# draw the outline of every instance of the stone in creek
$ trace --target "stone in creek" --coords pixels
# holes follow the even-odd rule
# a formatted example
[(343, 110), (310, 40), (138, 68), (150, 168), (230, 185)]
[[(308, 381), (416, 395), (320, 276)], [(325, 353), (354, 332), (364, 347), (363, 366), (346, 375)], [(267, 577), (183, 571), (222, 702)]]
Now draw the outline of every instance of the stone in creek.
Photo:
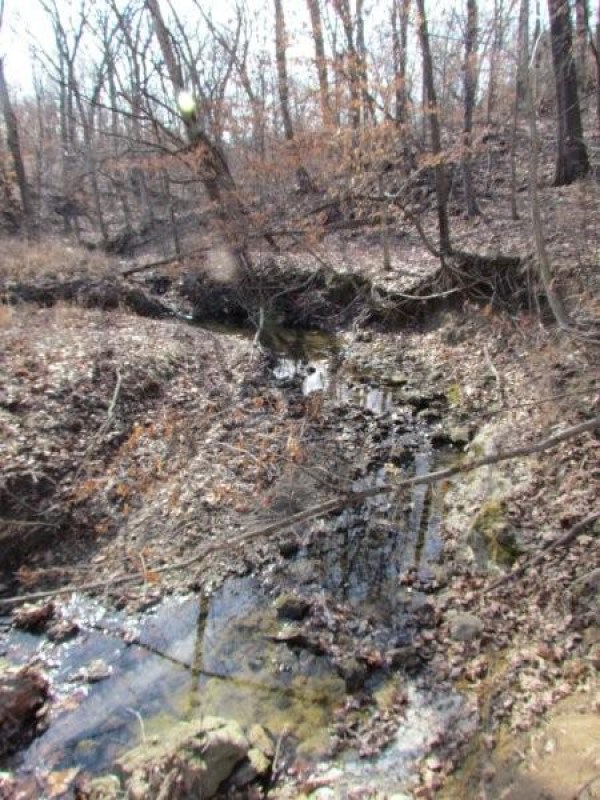
[(350, 657), (346, 657), (336, 665), (337, 671), (340, 676), (344, 681), (347, 694), (352, 694), (358, 692), (363, 688), (367, 675), (367, 669), (365, 665), (359, 662), (356, 658)]
[(13, 619), (14, 626), (20, 629), (36, 633), (44, 631), (47, 627), (50, 621), (54, 618), (56, 610), (53, 601), (42, 605), (25, 604), (19, 608), (14, 612)]
[(483, 630), (483, 623), (477, 616), (466, 613), (457, 613), (450, 616), (449, 625), (450, 635), (453, 640), (463, 642), (470, 642), (481, 637)]
[(0, 673), (0, 757), (16, 751), (36, 735), (46, 701), (48, 697), (48, 682), (39, 671), (31, 667), (27, 667), (17, 670), (8, 668)]
[[(131, 800), (156, 800), (167, 796), (171, 800), (184, 800), (191, 797), (212, 798), (220, 787), (247, 758), (251, 748), (247, 738), (237, 722), (212, 717), (176, 724), (156, 741), (147, 742), (134, 749), (117, 761), (116, 770)], [(265, 756), (261, 753), (260, 766), (264, 768)], [(258, 774), (257, 763), (250, 769)]]

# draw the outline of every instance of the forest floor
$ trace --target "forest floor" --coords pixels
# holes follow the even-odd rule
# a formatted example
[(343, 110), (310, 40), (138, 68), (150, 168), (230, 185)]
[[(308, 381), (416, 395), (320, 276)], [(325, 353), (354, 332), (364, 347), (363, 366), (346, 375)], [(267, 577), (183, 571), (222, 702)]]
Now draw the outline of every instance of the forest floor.
[[(68, 600), (75, 589), (133, 618), (182, 593), (216, 595), (227, 580), (253, 578), (269, 601), (261, 642), (274, 642), (270, 676), (308, 664), (312, 674), (327, 662), (333, 687), (318, 722), (328, 734), (317, 759), (293, 728), (318, 724), (300, 709), (271, 725), (282, 751), (269, 784), (237, 796), (301, 797), (600, 798), (600, 526), (596, 519), (562, 546), (563, 535), (598, 510), (600, 491), (600, 442), (597, 432), (585, 432), (538, 453), (468, 471), (468, 461), (539, 442), (599, 415), (599, 346), (542, 325), (535, 311), (510, 312), (471, 302), (393, 331), (358, 324), (313, 344), (303, 372), (289, 367), (290, 354), (264, 354), (248, 336), (210, 330), (174, 319), (143, 319), (123, 309), (107, 311), (61, 302), (48, 309), (30, 304), (0, 306), (2, 462), (0, 539), (4, 560), (2, 597), (29, 597), (47, 609), (34, 662), (50, 674), (58, 652), (46, 637), (65, 624)], [(543, 190), (550, 255), (571, 308), (586, 316), (599, 314), (597, 185), (587, 181), (571, 188)], [(381, 244), (368, 235), (339, 234), (318, 244), (331, 266), (367, 274), (377, 286), (406, 289), (431, 261), (411, 233), (395, 239), (391, 272), (381, 272)], [(417, 756), (396, 784), (385, 771), (385, 749), (394, 751), (403, 722), (410, 719), (414, 691), (460, 698), (441, 724), (426, 730)], [(20, 798), (67, 794), (84, 773), (65, 769), (58, 750), (35, 775), (20, 773), (18, 753), (0, 775), (1, 796)], [(453, 220), (462, 249), (530, 252), (527, 224), (497, 215), (494, 220)], [(425, 454), (429, 467), (462, 464), (467, 470), (438, 483), (428, 496), (404, 487), (354, 507), (348, 493), (412, 478), (417, 456)], [(390, 542), (390, 532), (409, 527), (419, 507), (418, 535), (434, 520), (423, 504), (440, 511), (436, 550), (422, 569), (419, 544), (410, 563)], [(81, 700), (73, 695), (87, 680), (80, 676), (68, 697), (55, 687), (38, 715), (39, 733)], [(0, 666), (26, 662), (12, 638), (11, 602), (1, 605)], [(102, 276), (115, 267), (110, 260), (81, 265), (76, 252), (70, 270)], [(375, 766), (361, 773), (338, 764), (346, 751)], [(33, 732), (18, 730), (0, 749), (5, 758)], [(307, 392), (307, 380), (322, 370), (322, 386)], [(31, 282), (58, 270), (33, 266)], [(328, 502), (322, 514), (293, 517)], [(35, 597), (67, 587), (65, 594)]]

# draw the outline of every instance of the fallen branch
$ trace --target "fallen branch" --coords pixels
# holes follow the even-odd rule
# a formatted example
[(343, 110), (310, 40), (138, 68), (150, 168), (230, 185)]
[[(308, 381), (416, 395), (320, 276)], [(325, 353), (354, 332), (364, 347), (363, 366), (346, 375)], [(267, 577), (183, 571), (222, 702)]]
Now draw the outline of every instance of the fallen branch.
[(121, 277), (127, 277), (139, 272), (158, 267), (166, 266), (173, 263), (182, 262), (191, 257), (209, 252), (212, 249), (208, 246), (203, 246), (188, 251), (179, 255), (175, 255), (142, 264), (138, 264), (120, 271), (119, 273)]
[(525, 572), (539, 565), (544, 559), (547, 553), (559, 548), (565, 546), (573, 541), (591, 525), (600, 518), (600, 511), (596, 511), (578, 522), (569, 529), (564, 535), (553, 541), (545, 543), (541, 549), (542, 551), (531, 561), (527, 561), (507, 574), (503, 576), (482, 591), (482, 594), (486, 594), (508, 583), (514, 579), (521, 577)]
[[(567, 428), (560, 432), (532, 444), (508, 450), (426, 474), (409, 478), (395, 483), (368, 489), (360, 492), (348, 493), (316, 505), (298, 513), (244, 534), (235, 540), (212, 544), (185, 560), (151, 569), (152, 574), (161, 574), (184, 569), (201, 562), (209, 556), (223, 549), (236, 549), (257, 539), (274, 534), (293, 526), (329, 513), (334, 513), (362, 503), (372, 497), (397, 491), (404, 488), (419, 485), (430, 485), (457, 475), (467, 473), (481, 467), (538, 453), (550, 449), (567, 440), (600, 427), (600, 415), (590, 420)], [(90, 591), (144, 581), (145, 576), (141, 574), (127, 574), (104, 580), (81, 585), (71, 585), (57, 589), (0, 599), (0, 608), (74, 592)]]
[(76, 480), (80, 477), (86, 466), (88, 459), (94, 448), (104, 436), (112, 423), (122, 384), (122, 375), (118, 367), (116, 369), (116, 382), (112, 397), (107, 412), (107, 417), (98, 430), (92, 438), (82, 457), (78, 467), (75, 473), (74, 479)]

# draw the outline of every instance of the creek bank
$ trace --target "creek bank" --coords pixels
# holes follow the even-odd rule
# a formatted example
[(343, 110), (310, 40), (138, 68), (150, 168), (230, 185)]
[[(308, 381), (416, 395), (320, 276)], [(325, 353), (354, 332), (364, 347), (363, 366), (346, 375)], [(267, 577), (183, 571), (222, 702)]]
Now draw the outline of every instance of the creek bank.
[[(428, 640), (417, 635), (422, 625), (433, 624), (433, 610), (425, 595), (438, 585), (437, 500), (422, 488), (392, 502), (378, 497), (357, 512), (346, 512), (299, 527), (280, 541), (225, 553), (207, 567), (168, 577), (156, 588), (150, 580), (144, 591), (110, 588), (111, 566), (143, 547), (145, 563), (154, 563), (158, 552), (164, 562), (184, 549), (183, 532), (191, 544), (204, 518), (234, 540), (242, 522), (247, 525), (248, 502), (259, 486), (265, 505), (254, 512), (253, 519), (277, 518), (346, 486), (357, 489), (391, 478), (397, 469), (425, 471), (430, 463), (429, 429), (410, 403), (397, 404), (392, 390), (387, 409), (371, 410), (349, 386), (344, 399), (333, 394), (333, 371), (326, 371), (323, 388), (303, 396), (301, 386), (279, 388), (275, 377), (265, 387), (261, 362), (242, 372), (233, 414), (221, 414), (223, 399), (214, 392), (209, 401), (218, 406), (203, 420), (187, 415), (187, 439), (173, 438), (169, 471), (153, 473), (155, 491), (144, 490), (144, 501), (122, 488), (120, 531), (112, 542), (105, 540), (93, 559), (98, 575), (106, 575), (107, 595), (127, 616), (151, 608), (175, 588), (200, 589), (211, 597), (211, 608), (233, 608), (223, 618), (238, 631), (220, 654), (203, 648), (202, 670), (206, 672), (214, 710), (235, 714), (247, 704), (248, 724), (272, 707), (273, 681), (278, 674), (295, 700), (272, 712), (265, 721), (277, 733), (289, 728), (282, 751), (282, 765), (293, 766), (299, 746), (305, 758), (313, 747), (326, 755), (356, 745), (366, 757), (393, 740), (396, 718), (404, 714), (404, 679), (400, 677), (384, 710), (372, 701), (380, 685), (400, 674), (416, 675), (426, 668)], [(44, 645), (49, 664), (56, 660), (90, 696), (78, 716), (68, 717), (35, 744), (26, 762), (49, 762), (69, 771), (85, 752), (90, 759), (96, 746), (77, 750), (77, 742), (102, 742), (101, 729), (115, 725), (96, 716), (107, 711), (107, 696), (119, 697), (113, 637), (105, 633), (94, 650), (92, 632), (101, 621), (96, 614), (75, 618), (54, 608), (59, 622), (73, 634)], [(132, 466), (154, 460), (165, 444), (150, 426), (138, 424), (120, 454), (131, 480)], [(152, 669), (136, 679), (143, 699), (134, 704), (152, 717), (150, 681)], [(241, 588), (224, 579), (234, 574), (259, 576), (260, 591)], [(161, 498), (170, 496), (179, 487), (177, 514), (165, 516)], [(21, 611), (20, 626), (37, 628), (45, 614)], [(123, 658), (136, 660), (136, 640), (117, 644)], [(252, 702), (234, 686), (239, 678), (250, 680)], [(188, 648), (199, 634), (193, 618), (183, 640)], [(181, 403), (185, 389), (179, 395), (177, 369), (168, 396)], [(210, 475), (200, 468), (217, 452), (222, 456)], [(262, 464), (245, 456), (254, 445), (267, 456)], [(255, 617), (253, 595), (272, 612)], [(288, 627), (273, 605), (279, 597), (284, 617), (295, 616)], [(119, 730), (136, 729), (135, 718), (119, 721)], [(334, 737), (328, 735), (335, 708), (339, 706)], [(264, 691), (253, 683), (263, 672), (268, 684)], [(117, 754), (108, 746), (103, 757), (109, 765)], [(399, 579), (405, 580), (405, 591), (394, 593)], [(213, 334), (198, 332), (201, 341), (216, 338)], [(194, 436), (196, 453), (184, 447)], [(224, 492), (225, 478), (237, 494)], [(156, 519), (166, 527), (157, 538)], [(84, 645), (85, 663), (75, 657)], [(338, 483), (331, 487), (331, 472), (337, 472)], [(386, 607), (390, 591), (394, 596), (393, 608)], [(169, 700), (179, 697), (176, 681)], [(248, 648), (242, 646), (240, 636), (249, 637)], [(177, 659), (182, 657), (180, 645), (174, 645)]]
[[(363, 339), (365, 332), (343, 336), (337, 369), (323, 369), (322, 387), (303, 396), (303, 379), (280, 387), (264, 363), (240, 342), (229, 350), (227, 337), (218, 340), (228, 355), (242, 352), (247, 368), (235, 367), (235, 357), (220, 360), (236, 379), (211, 386), (207, 406), (198, 401), (193, 382), (181, 384), (178, 370), (162, 399), (181, 412), (174, 432), (144, 411), (112, 474), (119, 504), (107, 507), (116, 523), (114, 538), (100, 541), (93, 557), (94, 571), (107, 582), (109, 600), (128, 614), (153, 604), (176, 589), (202, 590), (219, 602), (220, 586), (227, 595), (227, 575), (256, 577), (269, 603), (288, 592), (308, 600), (310, 607), (302, 620), (270, 622), (260, 642), (284, 677), (322, 658), (333, 673), (314, 696), (331, 700), (330, 717), (320, 717), (323, 738), (333, 734), (332, 751), (303, 767), (304, 754), (295, 755), (292, 741), (283, 761), (279, 791), (299, 792), (323, 779), (334, 793), (344, 778), (332, 768), (349, 748), (373, 760), (373, 773), (356, 770), (353, 787), (377, 785), (378, 767), (403, 744), (394, 737), (404, 720), (428, 714), (429, 707), (414, 706), (411, 681), (416, 677), (425, 703), (433, 701), (428, 687), (436, 685), (449, 695), (457, 687), (469, 698), (449, 720), (423, 738), (424, 745), (394, 787), (406, 786), (422, 761), (420, 795), (438, 791), (445, 775), (460, 763), (469, 733), (478, 718), (493, 738), (500, 724), (532, 725), (559, 697), (584, 685), (590, 675), (589, 612), (573, 603), (572, 619), (564, 618), (564, 602), (597, 555), (593, 543), (576, 542), (564, 562), (551, 553), (541, 575), (529, 575), (487, 600), (481, 593), (489, 581), (488, 566), (463, 557), (468, 524), (446, 524), (456, 506), (470, 525), (486, 496), (459, 497), (464, 477), (433, 490), (374, 499), (368, 506), (295, 527), (292, 531), (240, 549), (227, 548), (208, 561), (154, 583), (151, 567), (188, 554), (210, 541), (232, 542), (250, 524), (274, 520), (342, 491), (394, 480), (399, 471), (410, 474), (430, 469), (432, 431), (453, 425), (495, 429), (502, 447), (519, 430), (531, 437), (548, 426), (548, 417), (522, 409), (504, 412), (500, 389), (485, 352), (501, 376), (509, 403), (538, 401), (538, 390), (510, 363), (510, 348), (522, 347), (520, 335), (468, 323), (452, 327), (448, 319), (442, 329)], [(552, 461), (505, 473), (483, 470), (483, 478), (503, 487), (499, 508), (518, 532), (523, 558), (539, 537), (541, 508), (561, 509), (566, 496), (533, 500), (545, 485), (563, 486), (573, 458), (594, 463), (594, 441), (589, 437), (584, 443), (559, 449)], [(452, 610), (480, 619), (480, 635), (465, 641), (451, 639)], [(146, 587), (123, 590), (109, 585), (116, 565), (147, 572)], [(210, 692), (218, 708), (240, 708), (240, 696), (216, 678)], [(415, 403), (396, 403), (420, 388), (439, 417), (434, 424), (423, 420)], [(571, 496), (577, 510), (593, 502), (594, 480), (584, 485), (573, 478), (578, 493)], [(237, 641), (222, 652), (220, 664), (229, 663), (237, 652), (250, 663), (249, 653)], [(294, 730), (315, 729), (314, 717), (294, 718)], [(583, 386), (556, 369), (566, 391)], [(247, 622), (252, 611), (240, 600), (235, 613)], [(473, 726), (458, 736), (456, 718), (468, 718)], [(396, 375), (388, 393), (379, 377)], [(581, 412), (577, 401), (570, 404), (570, 418)], [(168, 453), (167, 463), (157, 470), (156, 458)], [(546, 517), (545, 536), (552, 536), (551, 518)], [(378, 394), (378, 402), (356, 400)], [(467, 445), (478, 452), (480, 439)], [(256, 705), (247, 709), (255, 722)], [(191, 333), (186, 346), (197, 344)]]

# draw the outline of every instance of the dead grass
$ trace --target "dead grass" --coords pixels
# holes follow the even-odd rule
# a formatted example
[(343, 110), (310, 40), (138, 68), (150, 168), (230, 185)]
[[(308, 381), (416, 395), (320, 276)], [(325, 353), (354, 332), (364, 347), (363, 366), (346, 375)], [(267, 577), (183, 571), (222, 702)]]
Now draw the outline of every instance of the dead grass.
[(14, 237), (3, 237), (0, 243), (2, 258), (0, 262), (0, 280), (28, 280), (48, 275), (68, 277), (75, 275), (100, 275), (114, 271), (115, 265), (114, 259), (99, 251), (91, 251), (60, 239), (48, 237), (36, 242), (31, 242)]

